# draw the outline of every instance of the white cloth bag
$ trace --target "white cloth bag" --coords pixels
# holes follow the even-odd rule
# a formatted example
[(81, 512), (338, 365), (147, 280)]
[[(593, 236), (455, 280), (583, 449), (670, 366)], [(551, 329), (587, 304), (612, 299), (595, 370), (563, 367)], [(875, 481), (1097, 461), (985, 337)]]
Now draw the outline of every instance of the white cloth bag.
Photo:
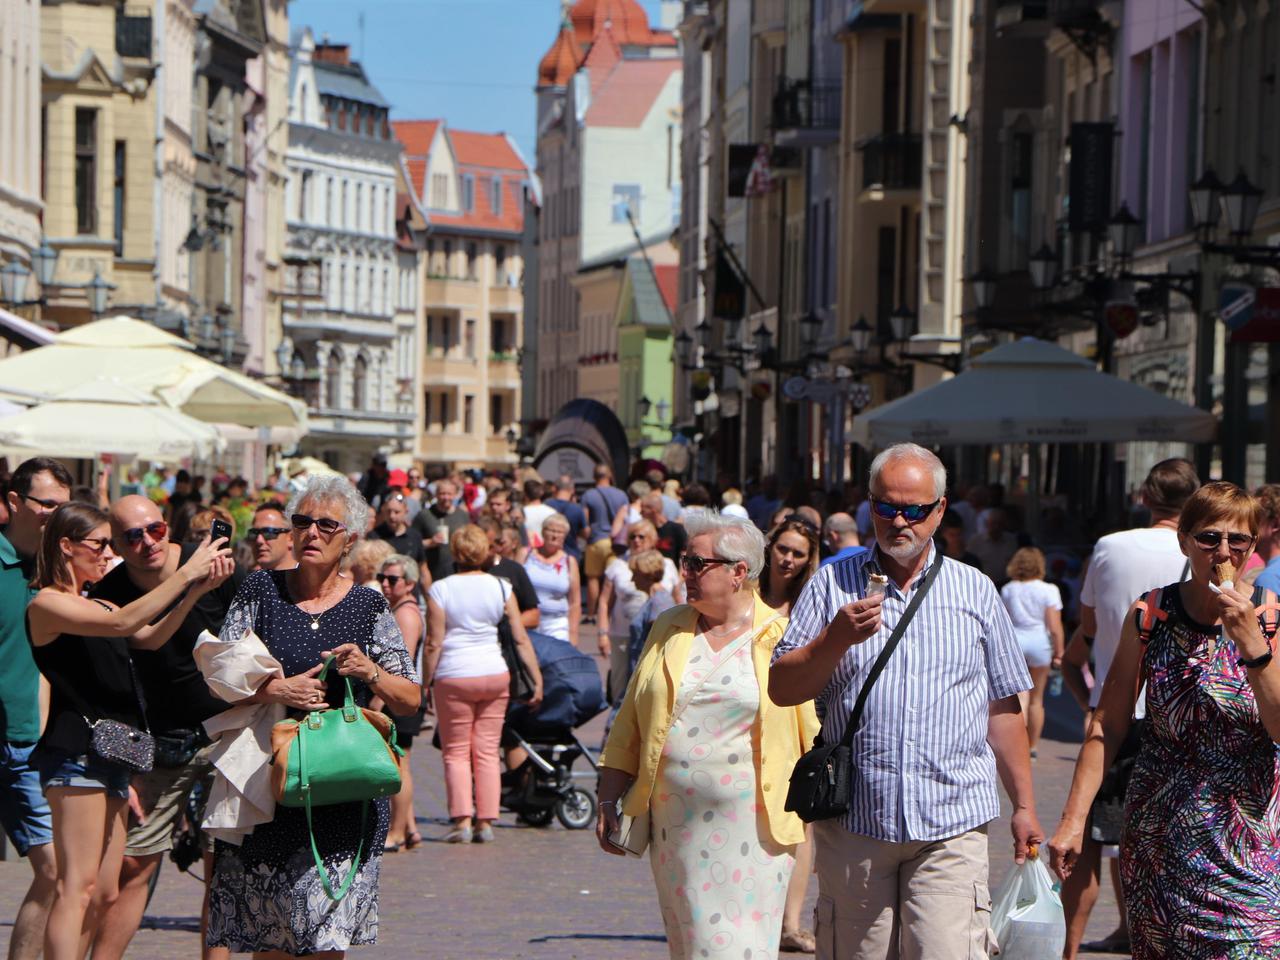
[(991, 955), (1002, 960), (1058, 960), (1062, 955), (1066, 934), (1064, 911), (1052, 877), (1044, 862), (1037, 857), (1029, 857), (1022, 865), (1016, 865), (1005, 879), (994, 901), (991, 924), (992, 932), (997, 944)]

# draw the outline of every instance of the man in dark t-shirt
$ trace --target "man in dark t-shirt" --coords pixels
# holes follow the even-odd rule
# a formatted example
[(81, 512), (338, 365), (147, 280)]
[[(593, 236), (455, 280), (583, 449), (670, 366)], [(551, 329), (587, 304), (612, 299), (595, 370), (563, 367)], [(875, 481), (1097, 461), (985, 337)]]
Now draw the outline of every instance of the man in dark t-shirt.
[[(133, 778), (139, 804), (146, 815), (146, 823), (131, 822), (121, 871), (119, 897), (101, 916), (93, 952), (98, 957), (123, 957), (143, 917), (150, 879), (171, 847), (173, 833), (185, 810), (187, 798), (198, 781), (211, 780), (210, 745), (203, 732), (203, 721), (230, 707), (210, 692), (191, 653), (201, 632), (218, 633), (245, 573), (239, 569), (225, 583), (201, 597), (171, 639), (156, 651), (131, 650), (151, 732), (162, 750), (151, 772)], [(124, 607), (174, 575), (199, 545), (171, 543), (158, 506), (144, 496), (126, 496), (115, 502), (110, 511), (114, 549), (124, 560), (96, 585), (91, 595)], [(204, 876), (213, 876), (207, 857)], [(168, 767), (161, 760), (184, 760)]]
[(453, 573), (453, 563), (448, 543), (453, 533), (471, 521), (467, 511), (456, 506), (459, 491), (455, 483), (447, 478), (437, 481), (434, 501), (418, 513), (413, 522), (414, 529), (421, 535), (426, 561), (421, 582), (424, 595), (431, 583)]
[[(409, 525), (407, 508), (404, 495), (399, 493), (390, 493), (384, 501), (379, 511), (380, 523), (369, 533), (369, 539), (385, 541), (392, 546), (396, 554), (407, 556), (414, 560), (424, 572), (426, 568), (424, 562), (425, 556), (423, 539), (419, 531)], [(420, 573), (420, 581), (425, 592), (431, 581)]]
[(678, 568), (687, 543), (687, 533), (683, 524), (667, 519), (665, 515), (665, 505), (662, 495), (655, 491), (642, 498), (640, 502), (640, 510), (643, 518), (649, 521), (654, 527), (657, 533), (657, 549)]
[(536, 629), (540, 621), (537, 593), (523, 566), (513, 560), (503, 558), (499, 553), (501, 535), (503, 528), (502, 524), (492, 517), (483, 517), (478, 524), (485, 532), (490, 544), (490, 572), (509, 583), (514, 593), (525, 629)]

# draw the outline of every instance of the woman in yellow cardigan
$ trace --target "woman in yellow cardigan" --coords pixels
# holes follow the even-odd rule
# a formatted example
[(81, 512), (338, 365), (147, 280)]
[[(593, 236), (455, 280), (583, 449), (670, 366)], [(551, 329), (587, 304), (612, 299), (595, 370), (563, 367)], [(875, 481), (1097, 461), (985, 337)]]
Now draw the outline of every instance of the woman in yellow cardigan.
[(621, 814), (650, 818), (649, 854), (671, 955), (678, 960), (708, 955), (763, 959), (777, 957), (787, 885), (794, 865), (793, 850), (805, 837), (802, 821), (783, 809), (790, 773), (818, 730), (813, 704), (786, 708), (775, 706), (767, 697), (768, 663), (787, 621), (758, 599), (751, 586), (764, 565), (764, 537), (750, 522), (708, 511), (696, 513), (686, 521), (689, 542), (681, 563), (689, 602), (662, 615), (652, 627), (601, 758), (599, 842), (606, 853), (623, 853), (609, 841)]

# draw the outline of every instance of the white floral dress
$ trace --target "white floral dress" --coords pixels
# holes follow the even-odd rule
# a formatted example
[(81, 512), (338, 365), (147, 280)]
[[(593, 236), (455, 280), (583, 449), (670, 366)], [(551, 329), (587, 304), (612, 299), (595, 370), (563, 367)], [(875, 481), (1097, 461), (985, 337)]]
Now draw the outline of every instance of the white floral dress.
[(703, 634), (695, 637), (676, 702), (689, 701), (667, 735), (652, 797), (650, 861), (657, 889), (671, 957), (680, 960), (723, 957), (735, 960), (765, 960), (777, 957), (786, 891), (794, 863), (791, 847), (781, 847), (768, 840), (765, 814), (759, 803), (751, 733), (760, 707), (760, 691), (749, 644), (732, 645), (719, 653), (712, 651)]

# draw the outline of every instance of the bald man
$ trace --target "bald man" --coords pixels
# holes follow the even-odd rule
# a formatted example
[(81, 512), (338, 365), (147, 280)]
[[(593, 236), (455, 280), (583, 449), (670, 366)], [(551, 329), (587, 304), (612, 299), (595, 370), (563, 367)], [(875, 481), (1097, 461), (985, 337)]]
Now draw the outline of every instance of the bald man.
[[(142, 919), (150, 880), (171, 847), (173, 834), (196, 782), (211, 781), (210, 744), (203, 731), (203, 721), (229, 707), (211, 694), (191, 655), (198, 635), (205, 630), (217, 635), (244, 574), (239, 568), (225, 583), (201, 597), (168, 643), (154, 651), (130, 651), (144, 697), (151, 731), (157, 741), (156, 764), (151, 772), (134, 778), (138, 805), (147, 818), (144, 824), (131, 819), (117, 900), (101, 915), (93, 948), (94, 960), (114, 960), (123, 956)], [(147, 497), (132, 495), (120, 499), (110, 508), (113, 548), (124, 560), (93, 589), (93, 596), (124, 606), (163, 583), (178, 570), (199, 544), (174, 544), (158, 507)], [(212, 877), (211, 857), (206, 854), (205, 877)], [(202, 943), (207, 905), (202, 913)]]
[(832, 553), (820, 563), (825, 566), (866, 552), (866, 548), (861, 546), (855, 519), (849, 513), (837, 512), (828, 517), (823, 527), (823, 538)]

